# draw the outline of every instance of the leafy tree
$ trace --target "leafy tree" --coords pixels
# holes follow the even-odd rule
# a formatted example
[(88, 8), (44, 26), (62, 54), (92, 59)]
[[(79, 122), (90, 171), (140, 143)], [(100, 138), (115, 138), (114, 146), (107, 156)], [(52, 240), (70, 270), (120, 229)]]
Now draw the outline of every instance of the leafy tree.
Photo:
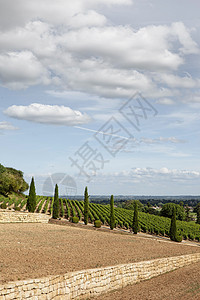
[(36, 208), (36, 195), (35, 186), (34, 179), (32, 176), (32, 178), (29, 191), (29, 195), (27, 201), (27, 208), (29, 212), (34, 212)]
[(1, 163), (0, 166), (0, 174), (6, 171), (6, 169)]
[[(134, 210), (135, 204), (136, 202), (137, 204), (139, 212), (140, 211), (144, 211), (144, 207), (142, 203), (138, 200), (127, 200), (129, 201), (125, 201), (122, 205), (122, 208), (133, 210)], [(148, 203), (150, 204), (149, 201)]]
[(87, 186), (85, 187), (84, 196), (84, 222), (86, 226), (88, 224), (89, 208), (89, 198)]
[(183, 201), (181, 201), (180, 200), (179, 205), (183, 207), (184, 205)]
[(171, 203), (168, 203), (164, 204), (160, 212), (160, 215), (166, 217), (170, 218), (172, 217), (174, 208), (175, 208), (176, 218), (179, 220), (184, 220), (185, 218), (185, 214), (184, 207), (180, 206), (179, 204)]
[(170, 238), (172, 241), (181, 242), (182, 240), (182, 236), (178, 236), (176, 222), (176, 209), (174, 206), (171, 220), (170, 230), (169, 234)]
[(110, 202), (110, 229), (113, 230), (115, 226), (115, 221), (114, 206), (114, 199), (113, 195), (111, 195)]
[(7, 168), (0, 164), (0, 194), (7, 196), (12, 193), (19, 193), (23, 192), (27, 190), (29, 186), (28, 185), (23, 178), (23, 173), (22, 171), (11, 168)]
[(134, 213), (133, 218), (132, 229), (134, 234), (138, 234), (137, 233), (139, 229), (138, 213), (138, 205), (136, 201), (134, 204)]
[(53, 209), (53, 219), (57, 219), (59, 216), (59, 203), (58, 190), (58, 186), (56, 183), (55, 188), (54, 196)]

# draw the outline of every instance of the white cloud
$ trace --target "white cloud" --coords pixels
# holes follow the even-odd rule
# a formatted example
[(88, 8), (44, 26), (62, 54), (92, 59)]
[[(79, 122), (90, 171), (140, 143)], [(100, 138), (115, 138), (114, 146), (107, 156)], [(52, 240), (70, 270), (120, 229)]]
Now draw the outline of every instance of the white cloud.
[(72, 28), (80, 28), (85, 26), (89, 27), (94, 26), (101, 26), (105, 25), (107, 21), (105, 16), (102, 15), (92, 10), (91, 10), (84, 14), (80, 14), (80, 13), (73, 16), (69, 22), (69, 26)]
[[(22, 26), (30, 20), (39, 19), (51, 24), (58, 25), (63, 24), (68, 25), (73, 17), (78, 14), (82, 14), (87, 13), (87, 11), (104, 5), (109, 7), (113, 5), (131, 5), (133, 0), (94, 0), (96, 1), (88, 0), (75, 0), (71, 1), (61, 0), (53, 1), (55, 0), (42, 0), (44, 1), (37, 0), (33, 1), (21, 0), (15, 0), (14, 2), (11, 0), (0, 0), (0, 25), (2, 29), (11, 28), (17, 26)], [(86, 22), (87, 25), (87, 19)]]
[(164, 143), (168, 142), (177, 144), (178, 143), (185, 143), (185, 141), (180, 139), (178, 139), (175, 137), (160, 137), (155, 139), (147, 138), (141, 138), (139, 142), (141, 143), (148, 144), (163, 143)]
[(18, 89), (25, 88), (29, 86), (41, 83), (45, 84), (49, 83), (48, 72), (37, 59), (30, 51), (23, 51), (21, 52), (9, 52), (5, 54), (0, 55), (0, 80), (3, 86), (9, 87), (14, 89)]
[(101, 58), (109, 63), (113, 64), (121, 68), (131, 69), (132, 68), (136, 68), (144, 70), (176, 70), (183, 62), (182, 58), (178, 53), (170, 51), (171, 46), (170, 39), (173, 35), (171, 32), (171, 28), (167, 26), (147, 26), (135, 31), (130, 27), (116, 26), (105, 26), (107, 27), (84, 28), (74, 31), (69, 31), (64, 35), (60, 37), (60, 44), (68, 51), (79, 54), (84, 58), (88, 58), (92, 56)]
[(197, 43), (192, 39), (190, 31), (182, 22), (177, 22), (170, 25), (151, 25), (142, 27), (137, 30), (130, 26), (119, 26), (112, 25), (103, 13), (105, 6), (122, 5), (133, 5), (133, 0), (74, 0), (73, 2), (62, 0), (55, 1), (51, 0), (33, 1), (17, 0), (13, 2), (0, 0), (0, 47), (1, 51), (0, 58), (0, 84), (6, 87), (16, 89), (42, 84), (43, 85), (52, 84), (54, 88), (66, 91), (76, 91), (108, 98), (123, 97), (128, 97), (136, 91), (141, 91), (146, 96), (160, 98), (159, 103), (169, 105), (173, 103), (169, 98), (177, 92), (169, 88), (192, 88), (199, 87), (199, 80), (186, 77), (180, 77), (174, 74), (185, 62), (186, 54), (199, 54)]
[[(182, 194), (182, 184), (187, 185), (194, 181), (199, 182), (200, 178), (200, 172), (193, 170), (188, 170), (170, 169), (166, 167), (159, 168), (159, 169), (148, 167), (141, 168), (137, 167), (138, 168), (132, 168), (132, 170), (123, 170), (119, 172), (105, 173), (101, 173), (97, 175), (96, 181), (101, 182), (103, 179), (106, 183), (109, 177), (112, 181), (108, 181), (117, 185), (117, 187), (120, 183), (123, 187), (128, 182), (128, 188), (135, 194), (139, 191), (143, 195), (148, 193), (149, 187), (153, 187), (153, 193), (163, 194), (170, 194), (171, 189), (171, 185), (173, 184), (177, 185), (179, 188), (178, 194)], [(130, 188), (133, 184), (137, 184), (131, 188)], [(156, 187), (157, 192), (154, 191)], [(167, 191), (165, 190), (167, 186)], [(178, 185), (181, 184), (181, 186)]]
[(0, 122), (0, 131), (3, 130), (16, 130), (19, 129), (11, 124), (12, 123), (6, 122)]
[[(58, 24), (50, 21), (55, 19), (56, 11), (61, 9), (60, 4), (51, 3), (47, 8), (47, 12), (44, 11), (44, 3), (39, 5), (43, 17), (30, 20), (25, 25), (2, 31), (0, 35), (0, 47), (1, 51), (0, 58), (0, 81), (3, 86), (10, 88), (25, 88), (32, 85), (45, 84), (54, 84), (62, 90), (78, 91), (109, 98), (120, 97), (127, 97), (138, 90), (149, 96), (166, 98), (171, 96), (172, 92), (168, 88), (159, 87), (160, 83), (172, 87), (194, 87), (199, 85), (199, 81), (188, 77), (180, 78), (172, 73), (166, 75), (162, 73), (164, 71), (174, 72), (184, 63), (184, 55), (188, 54), (188, 48), (191, 44), (191, 53), (195, 52), (197, 47), (193, 41), (188, 30), (183, 23), (175, 23), (171, 25), (148, 26), (135, 30), (129, 26), (110, 26), (104, 16), (93, 9), (98, 6), (99, 2), (94, 5), (91, 1), (76, 1), (72, 4), (67, 4), (68, 12), (66, 16), (67, 21), (63, 22), (61, 17)], [(28, 8), (25, 2), (17, 0), (18, 4), (28, 9), (36, 10), (35, 2)], [(130, 4), (132, 1), (119, 1), (114, 4)], [(63, 12), (66, 6), (62, 0)], [(161, 72), (158, 77), (153, 73)], [(181, 45), (181, 49), (177, 47), (177, 42)], [(115, 1), (107, 2), (113, 5)], [(165, 99), (162, 103), (168, 104)]]
[(177, 23), (173, 23), (171, 28), (173, 33), (178, 37), (180, 44), (181, 42), (182, 47), (180, 47), (180, 51), (184, 54), (199, 54), (199, 48), (196, 42), (192, 40), (191, 36), (190, 35), (190, 31), (186, 28), (182, 22), (175, 22)]
[(175, 103), (172, 99), (168, 98), (161, 98), (157, 100), (156, 103), (166, 105), (174, 105)]
[(132, 171), (130, 171), (129, 175), (134, 177), (145, 178), (145, 177), (152, 178), (159, 178), (160, 180), (165, 179), (166, 176), (168, 179), (181, 180), (186, 180), (198, 178), (199, 180), (200, 176), (200, 171), (188, 170), (168, 169), (167, 167), (163, 167), (159, 169), (149, 168), (133, 168)]
[(187, 89), (191, 88), (200, 87), (200, 79), (193, 79), (192, 77), (186, 76), (182, 77), (172, 74), (159, 74), (159, 78), (157, 78), (157, 80), (164, 83), (168, 86), (174, 88), (187, 88)]
[(37, 103), (33, 103), (28, 106), (20, 106), (14, 105), (7, 108), (4, 112), (7, 116), (18, 119), (23, 120), (39, 123), (58, 125), (62, 125), (71, 126), (84, 124), (89, 122), (91, 117), (87, 116), (89, 115), (83, 114), (79, 111), (73, 110), (70, 108), (65, 106), (51, 105), (45, 105)]

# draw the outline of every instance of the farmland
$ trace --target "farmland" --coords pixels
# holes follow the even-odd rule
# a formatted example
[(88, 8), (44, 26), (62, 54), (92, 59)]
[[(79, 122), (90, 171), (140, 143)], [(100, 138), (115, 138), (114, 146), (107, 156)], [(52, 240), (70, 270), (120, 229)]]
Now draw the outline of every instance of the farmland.
[[(170, 219), (164, 217), (152, 215), (143, 212), (139, 212), (139, 222), (140, 230), (146, 233), (154, 234), (164, 236), (168, 236), (170, 227)], [(79, 220), (83, 220), (84, 205), (83, 201), (64, 199), (60, 198), (60, 217), (70, 220), (72, 217), (77, 216)], [(110, 220), (110, 206), (101, 204), (89, 203), (89, 222), (92, 223), (96, 220), (100, 220), (103, 225), (108, 225)], [(200, 239), (200, 225), (196, 224), (193, 222), (177, 221), (177, 227), (184, 239), (187, 239), (199, 241)], [(132, 224), (133, 215), (133, 211), (131, 210), (120, 208), (115, 208), (114, 211), (115, 212), (116, 226), (118, 228), (129, 229)], [(9, 209), (22, 210), (22, 211), (26, 210), (26, 206), (27, 198), (10, 198), (12, 199), (1, 197), (0, 202), (1, 206)], [(53, 204), (53, 197), (37, 196), (37, 203), (35, 211), (37, 213), (41, 213), (52, 214)]]
[(0, 235), (3, 243), (0, 243), (1, 267), (1, 272), (0, 283), (16, 280), (44, 277), (50, 275), (60, 275), (72, 271), (109, 266), (126, 263), (148, 260), (159, 258), (190, 254), (199, 252), (199, 247), (165, 241), (159, 239), (149, 238), (128, 234), (118, 231), (107, 230), (107, 231), (96, 230), (91, 226), (76, 227), (77, 223), (73, 228), (67, 221), (68, 226), (60, 226), (52, 224), (22, 223), (0, 224)]

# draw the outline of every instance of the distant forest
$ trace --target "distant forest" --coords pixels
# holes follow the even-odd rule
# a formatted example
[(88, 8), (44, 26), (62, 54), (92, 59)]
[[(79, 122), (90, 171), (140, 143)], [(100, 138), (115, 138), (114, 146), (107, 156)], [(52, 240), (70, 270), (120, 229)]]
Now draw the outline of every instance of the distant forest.
[[(132, 195), (134, 196), (127, 195), (129, 196), (121, 195), (116, 195), (115, 197), (114, 195), (115, 205), (119, 206), (124, 202), (130, 200), (138, 200), (144, 205), (148, 204), (149, 202), (152, 206), (165, 204), (168, 203), (174, 203), (179, 204), (177, 203), (183, 202), (184, 205), (189, 205), (187, 206), (195, 207), (200, 201), (200, 196), (136, 196)], [(92, 195), (90, 197), (90, 203), (109, 204), (110, 202), (110, 196)], [(64, 196), (61, 198), (67, 198), (71, 200), (83, 200), (83, 196), (81, 195), (78, 195), (74, 196)]]

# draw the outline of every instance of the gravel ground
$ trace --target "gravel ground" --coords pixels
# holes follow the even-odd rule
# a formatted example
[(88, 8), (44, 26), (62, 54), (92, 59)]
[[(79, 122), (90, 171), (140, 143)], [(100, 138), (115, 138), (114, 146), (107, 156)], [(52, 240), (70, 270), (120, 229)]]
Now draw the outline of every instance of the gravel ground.
[(200, 263), (196, 263), (174, 271), (159, 276), (146, 281), (141, 282), (134, 285), (131, 285), (119, 290), (105, 294), (95, 298), (95, 300), (144, 300), (164, 300), (162, 299), (171, 300), (200, 300)]
[(79, 228), (68, 226), (60, 226), (52, 224), (27, 224), (20, 223), (16, 224), (0, 224), (0, 284), (10, 281), (31, 278), (36, 278), (50, 275), (63, 274), (69, 271), (100, 267), (145, 260), (200, 252), (200, 248), (171, 242), (165, 242), (158, 240), (139, 237), (141, 236), (127, 235), (109, 231), (93, 230)]

